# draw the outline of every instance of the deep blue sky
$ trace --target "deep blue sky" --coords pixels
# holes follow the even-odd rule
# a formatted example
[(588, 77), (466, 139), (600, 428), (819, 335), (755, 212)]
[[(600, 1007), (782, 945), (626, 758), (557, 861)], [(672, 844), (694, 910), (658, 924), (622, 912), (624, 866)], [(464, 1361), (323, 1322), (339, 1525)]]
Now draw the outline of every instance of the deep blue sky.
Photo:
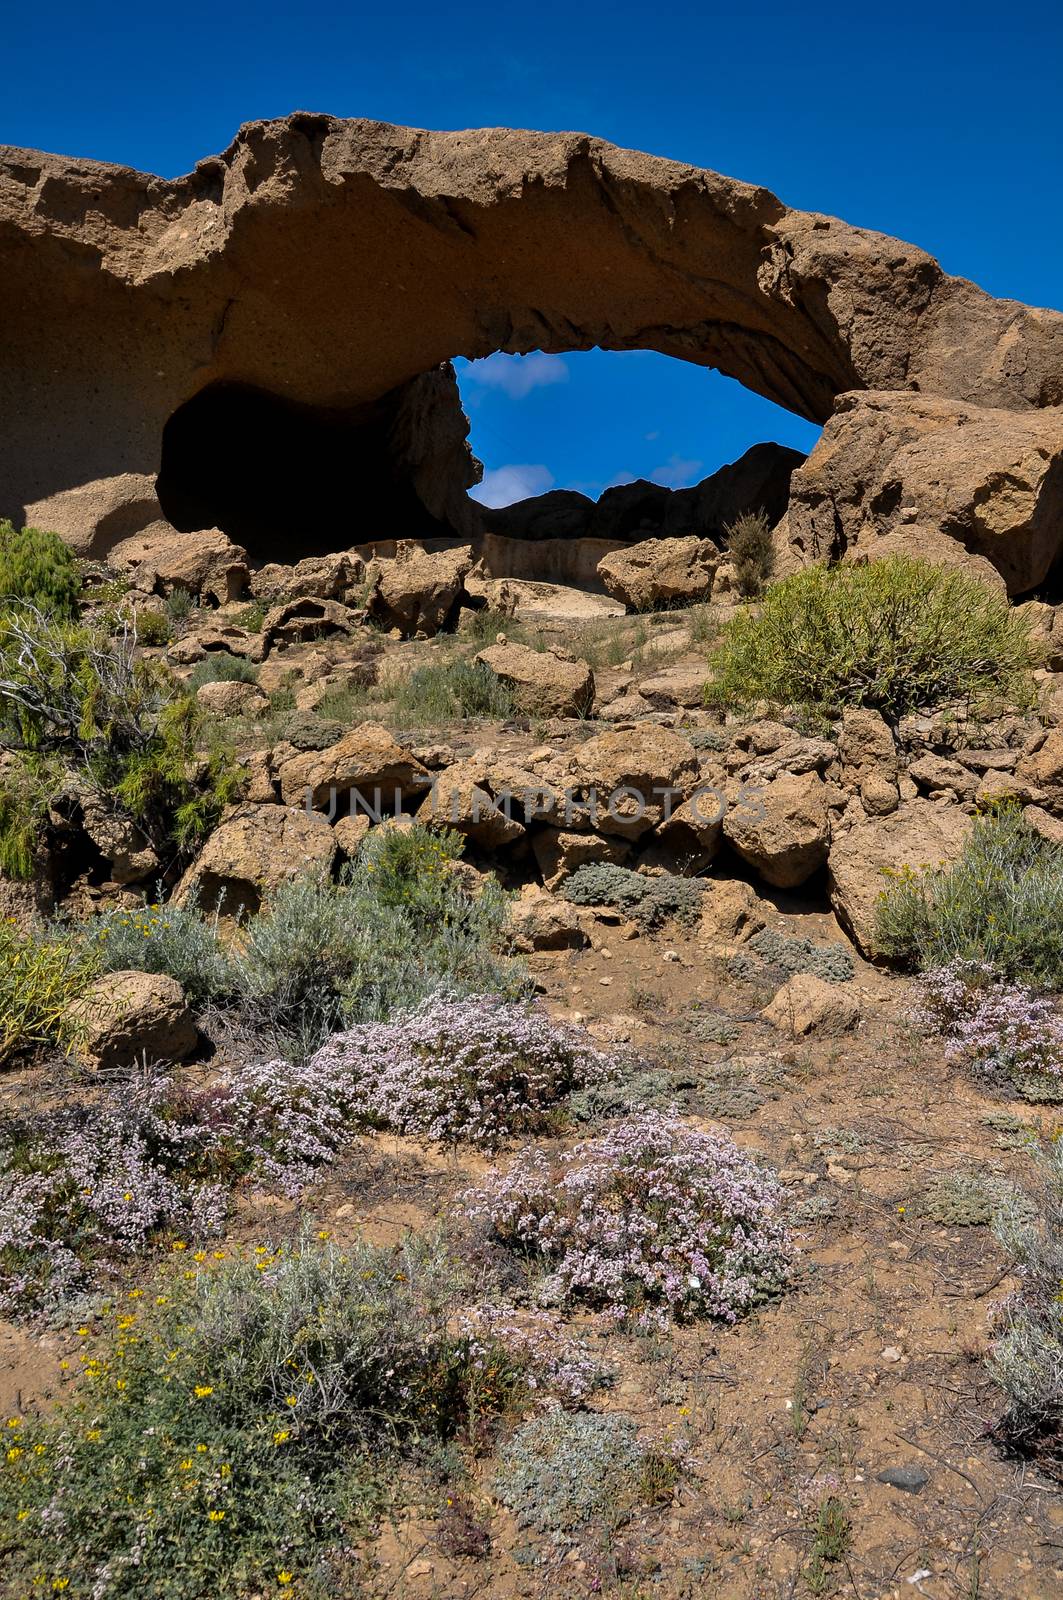
[[(1063, 309), (1063, 9), (1056, 3), (924, 3), (741, 4), (482, 5), (320, 3), (298, 17), (295, 5), (263, 0), (153, 8), (125, 3), (91, 7), (60, 2), (10, 13), (0, 36), (0, 141), (110, 160), (173, 176), (227, 144), (241, 121), (310, 109), (436, 128), (491, 125), (580, 130), (766, 185), (786, 201), (912, 240), (994, 293)], [(759, 439), (773, 437), (807, 448), (815, 431), (721, 377), (654, 355), (588, 353), (515, 373), (499, 360), (478, 379), (462, 376), (477, 450), (491, 472), (495, 496), (519, 483), (576, 485), (594, 492), (617, 477), (658, 474), (667, 482), (693, 481)]]

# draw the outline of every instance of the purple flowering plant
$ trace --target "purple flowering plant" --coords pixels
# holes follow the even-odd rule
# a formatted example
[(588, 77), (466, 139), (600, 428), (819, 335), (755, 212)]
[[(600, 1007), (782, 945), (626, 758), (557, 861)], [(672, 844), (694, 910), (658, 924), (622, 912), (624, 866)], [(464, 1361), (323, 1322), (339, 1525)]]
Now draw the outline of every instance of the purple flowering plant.
[(553, 1158), (534, 1148), (523, 1149), (506, 1171), (498, 1171), (462, 1198), (468, 1219), (486, 1226), (505, 1244), (539, 1259), (551, 1270), (540, 1292), (566, 1306), (579, 1301), (649, 1326), (707, 1316), (731, 1322), (785, 1286), (793, 1272), (794, 1248), (783, 1218), (779, 1181), (729, 1140), (694, 1128), (675, 1116), (646, 1109)]
[(911, 1017), (915, 1024), (943, 1036), (946, 1055), (1005, 1091), (1013, 1086), (1033, 1098), (1057, 1098), (1063, 1090), (1063, 1020), (1054, 1001), (1004, 977), (989, 963), (972, 959), (957, 959), (923, 976)]

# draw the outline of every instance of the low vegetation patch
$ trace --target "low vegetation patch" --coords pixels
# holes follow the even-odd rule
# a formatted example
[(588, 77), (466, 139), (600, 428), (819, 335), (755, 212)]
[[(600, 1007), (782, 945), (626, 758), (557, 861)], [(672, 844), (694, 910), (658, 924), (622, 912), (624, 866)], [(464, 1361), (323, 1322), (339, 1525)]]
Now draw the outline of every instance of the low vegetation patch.
[(549, 1269), (540, 1293), (562, 1305), (583, 1302), (654, 1326), (705, 1315), (732, 1321), (786, 1285), (792, 1266), (792, 1247), (782, 1216), (778, 1181), (730, 1142), (691, 1127), (671, 1114), (641, 1110), (596, 1138), (584, 1140), (555, 1159), (529, 1147), (505, 1171), (496, 1173), (463, 1201), (469, 1218), (488, 1227), (501, 1242)]
[(99, 968), (91, 953), (60, 933), (53, 935), (40, 929), (22, 929), (11, 919), (0, 919), (0, 1066), (41, 1046), (70, 1050), (79, 1035), (75, 1006)]
[(315, 1069), (338, 1086), (339, 1097), (349, 1101), (354, 1116), (365, 1123), (446, 1143), (464, 1142), (490, 1149), (515, 1135), (553, 1131), (566, 1095), (611, 1075), (611, 1062), (574, 1030), (552, 1020), (542, 1009), (486, 996), (458, 1000), (437, 995), (391, 1022), (362, 1024), (334, 1036), (314, 1058)]
[(1004, 1394), (1005, 1406), (995, 1425), (995, 1435), (1007, 1448), (1036, 1458), (1044, 1470), (1063, 1481), (1063, 1319), (1060, 1295), (1063, 1282), (1063, 1138), (1055, 1137), (1038, 1154), (1039, 1183), (1033, 1206), (1018, 1196), (995, 1211), (994, 1232), (1020, 1276), (1020, 1287), (997, 1308), (995, 1335), (988, 1368)]
[(525, 1423), (504, 1448), (494, 1489), (522, 1526), (543, 1533), (563, 1533), (578, 1529), (598, 1517), (615, 1526), (623, 1522), (637, 1505), (668, 1503), (680, 1476), (680, 1463), (674, 1449), (641, 1440), (633, 1419), (621, 1415), (554, 1411)]
[(394, 720), (401, 726), (431, 726), (465, 718), (508, 719), (514, 715), (515, 704), (512, 692), (496, 675), (483, 665), (459, 657), (445, 663), (419, 666), (397, 687), (393, 708)]
[(1008, 804), (979, 817), (958, 861), (944, 870), (906, 871), (890, 878), (877, 907), (877, 934), (882, 951), (908, 970), (926, 971), (947, 966), (956, 960), (988, 963), (1000, 977), (1040, 989), (1063, 990), (1063, 849), (1041, 838), (1026, 822), (1017, 806)]
[(1004, 977), (989, 963), (960, 958), (924, 975), (912, 1020), (944, 1038), (946, 1056), (960, 1063), (1000, 1093), (1017, 1092), (1030, 1099), (1063, 1099), (1063, 1020), (1054, 1001)]
[(939, 567), (909, 556), (892, 556), (874, 562), (811, 566), (768, 588), (758, 610), (743, 610), (729, 623), (711, 660), (712, 676), (705, 692), (709, 702), (730, 707), (765, 700), (777, 706), (798, 705), (835, 709), (857, 705), (874, 707), (892, 722), (914, 710), (957, 704), (985, 715), (1005, 705), (1032, 706), (1035, 696), (1031, 670), (1039, 662), (1028, 624), (1000, 592), (959, 569)]
[(558, 892), (572, 903), (582, 905), (609, 905), (623, 911), (645, 927), (652, 928), (670, 920), (688, 924), (696, 923), (700, 915), (705, 886), (701, 881), (670, 875), (648, 876), (617, 865), (601, 863), (587, 863), (577, 868), (561, 885)]
[[(733, 975), (745, 981), (755, 981), (767, 975), (765, 969), (772, 969), (783, 977), (806, 973), (831, 983), (842, 983), (853, 979), (856, 967), (849, 952), (840, 944), (817, 945), (808, 938), (786, 935), (774, 929), (763, 929), (750, 939), (746, 948), (734, 953), (729, 964)], [(750, 952), (758, 959), (753, 961)]]
[(19, 1592), (189, 1600), (268, 1593), (336, 1594), (339, 1577), (330, 1564), (368, 1526), (405, 1463), (511, 1404), (521, 1387), (521, 1372), (495, 1341), (453, 1331), (458, 1289), (453, 1270), (439, 1244), (410, 1242), (396, 1252), (357, 1244), (341, 1252), (314, 1240), (289, 1249), (265, 1246), (223, 1261), (206, 1252), (179, 1251), (180, 1267), (146, 1296), (136, 1289), (88, 1327), (77, 1397), (43, 1422), (10, 1420), (0, 1496), (8, 1533), (5, 1549), (8, 1581)]

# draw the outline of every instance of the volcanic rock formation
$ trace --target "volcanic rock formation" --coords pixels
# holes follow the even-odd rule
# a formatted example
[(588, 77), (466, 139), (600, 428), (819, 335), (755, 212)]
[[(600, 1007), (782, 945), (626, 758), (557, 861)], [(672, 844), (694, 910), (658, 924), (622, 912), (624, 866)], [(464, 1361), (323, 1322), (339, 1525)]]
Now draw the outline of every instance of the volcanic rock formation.
[(1063, 539), (1063, 315), (993, 298), (914, 247), (824, 216), (789, 210), (767, 190), (584, 136), (494, 129), (438, 133), (303, 113), (243, 127), (230, 148), (173, 181), (103, 164), (14, 149), (0, 150), (0, 274), (6, 301), (0, 344), (0, 514), (54, 528), (93, 555), (162, 518), (184, 531), (218, 526), (261, 559), (296, 559), (383, 536), (477, 536), (481, 513), (465, 493), (477, 474), (449, 358), (494, 352), (651, 349), (722, 371), (797, 414), (829, 426), (800, 473), (783, 530), (799, 560), (929, 528), (994, 563), (1015, 593), (1043, 580)]

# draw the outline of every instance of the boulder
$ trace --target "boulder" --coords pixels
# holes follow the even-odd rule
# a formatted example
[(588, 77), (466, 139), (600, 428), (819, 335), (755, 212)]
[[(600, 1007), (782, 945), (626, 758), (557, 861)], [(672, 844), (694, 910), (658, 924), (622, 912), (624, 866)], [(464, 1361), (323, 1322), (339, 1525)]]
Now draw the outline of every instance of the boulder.
[[(1023, 756), (1016, 767), (1015, 774), (1017, 779), (1043, 792), (1047, 809), (1057, 813), (1063, 811), (1063, 729), (1052, 727), (1036, 752)], [(1000, 790), (1005, 786), (999, 782), (1001, 774), (987, 774), (991, 781), (996, 781)]]
[(195, 1049), (199, 1034), (180, 984), (170, 976), (132, 971), (112, 972), (97, 979), (73, 1010), (79, 1029), (77, 1052), (96, 1071), (127, 1069), (139, 1063), (181, 1061)]
[(524, 836), (525, 828), (516, 814), (516, 806), (500, 808), (488, 790), (480, 784), (481, 764), (473, 762), (458, 763), (439, 774), (416, 812), (417, 821), (430, 826), (453, 828), (486, 849), (496, 849)]
[(654, 708), (664, 708), (676, 706), (689, 709), (702, 705), (708, 673), (704, 664), (676, 665), (654, 674), (638, 683), (638, 694)]
[(704, 870), (715, 858), (722, 844), (724, 804), (716, 795), (707, 793), (690, 800), (684, 801), (656, 829), (649, 846), (640, 859), (644, 866), (660, 866), (670, 872), (692, 876)]
[(348, 809), (356, 795), (373, 810), (390, 810), (430, 787), (431, 774), (409, 751), (398, 744), (387, 728), (368, 721), (350, 730), (340, 740), (321, 751), (307, 751), (288, 758), (279, 767), (280, 796), (286, 804), (304, 805), (308, 794), (314, 807), (330, 807), (335, 797), (337, 816)]
[(569, 658), (560, 652), (551, 650), (538, 651), (526, 646), (507, 642), (496, 644), (480, 652), (475, 659), (493, 671), (500, 680), (512, 688), (516, 701), (524, 709), (538, 715), (581, 716), (588, 714), (593, 702), (595, 689), (593, 672), (586, 662)]
[(758, 789), (751, 786), (728, 808), (722, 825), (725, 838), (767, 883), (779, 888), (796, 888), (826, 863), (830, 839), (827, 787), (816, 772), (798, 775), (784, 774)]
[(296, 806), (242, 803), (227, 810), (178, 884), (174, 897), (182, 904), (195, 892), (205, 914), (220, 910), (226, 918), (254, 914), (281, 884), (312, 871), (328, 874), (337, 853), (337, 842), (326, 818)]
[[(598, 734), (577, 747), (567, 763), (568, 781), (575, 796), (588, 801), (590, 826), (603, 834), (635, 839), (662, 823), (669, 808), (674, 809), (698, 787), (699, 767), (695, 751), (689, 741), (669, 730), (648, 723), (628, 729)], [(711, 810), (711, 796), (704, 809)]]
[(709, 879), (703, 899), (698, 933), (701, 940), (715, 947), (745, 942), (766, 926), (774, 908), (760, 897), (751, 885), (741, 880)]
[(219, 718), (262, 716), (269, 707), (269, 698), (257, 684), (240, 680), (209, 682), (201, 685), (196, 694), (197, 703), (206, 711)]
[(107, 563), (117, 571), (129, 575), (140, 590), (168, 594), (179, 588), (222, 605), (237, 599), (245, 589), (248, 581), (247, 552), (218, 529), (183, 534), (167, 524), (156, 524), (153, 528), (123, 540), (111, 550)]
[(512, 906), (511, 926), (515, 948), (521, 952), (584, 948), (589, 942), (589, 937), (581, 919), (579, 908), (552, 894), (542, 894), (518, 900)]
[(398, 628), (406, 638), (416, 634), (435, 635), (454, 618), (463, 592), (464, 579), (474, 564), (470, 546), (429, 553), (412, 541), (399, 540), (393, 560), (381, 563), (366, 602), (368, 614), (387, 629)]
[(927, 753), (908, 766), (908, 776), (916, 785), (920, 792), (932, 796), (952, 796), (961, 801), (970, 801), (978, 788), (978, 778), (965, 766), (958, 762)]
[(1044, 409), (1004, 409), (924, 393), (856, 392), (842, 395), (813, 452), (793, 476), (787, 521), (789, 542), (806, 560), (845, 553), (873, 558), (901, 550), (945, 564), (959, 564), (994, 584), (1003, 582), (1009, 594), (1026, 593), (1043, 582), (1059, 550), (1063, 513), (1063, 412), (1058, 404)]
[(302, 598), (273, 608), (265, 616), (254, 659), (264, 660), (273, 650), (337, 635), (350, 635), (357, 625), (357, 618), (348, 608), (333, 600), (310, 598)]
[(343, 601), (351, 599), (364, 578), (366, 563), (356, 551), (342, 551), (329, 555), (305, 558), (293, 564), (269, 563), (250, 575), (248, 587), (252, 596), (272, 607), (307, 598), (329, 599)]
[(630, 845), (618, 839), (605, 837), (595, 832), (582, 832), (546, 827), (535, 832), (532, 838), (532, 848), (545, 888), (554, 890), (581, 865), (592, 862), (624, 865), (630, 854)]
[(971, 818), (954, 805), (941, 804), (913, 798), (888, 816), (871, 818), (857, 824), (832, 842), (828, 865), (831, 902), (836, 914), (868, 958), (880, 954), (875, 933), (876, 905), (888, 887), (889, 874), (906, 870), (935, 870), (956, 861), (972, 828)]
[(689, 604), (708, 599), (711, 593), (713, 577), (720, 554), (710, 541), (691, 536), (684, 538), (654, 538), (616, 550), (598, 562), (597, 572), (608, 593), (634, 611), (649, 611), (676, 604)]
[(843, 985), (828, 982), (812, 974), (798, 973), (788, 979), (760, 1014), (765, 1020), (780, 1030), (794, 1036), (837, 1036), (851, 1030), (860, 1020), (860, 1005)]

